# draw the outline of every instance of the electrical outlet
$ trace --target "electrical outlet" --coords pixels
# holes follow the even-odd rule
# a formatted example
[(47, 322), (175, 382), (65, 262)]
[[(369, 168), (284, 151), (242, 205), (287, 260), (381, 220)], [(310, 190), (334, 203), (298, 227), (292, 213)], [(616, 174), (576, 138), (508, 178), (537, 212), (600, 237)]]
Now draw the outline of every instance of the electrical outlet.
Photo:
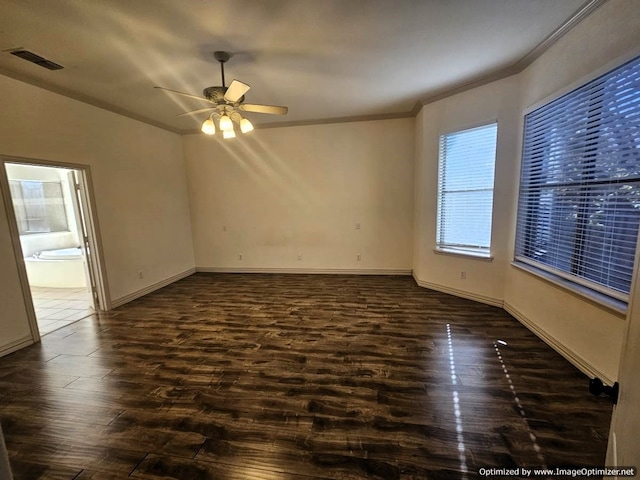
[(355, 229), (359, 230), (360, 228), (361, 230), (361, 225), (360, 223), (356, 223), (355, 225)]
[(357, 254), (357, 258), (356, 256), (357, 261), (361, 261), (361, 254)]
[(461, 271), (460, 274), (460, 279), (465, 280), (466, 278), (466, 271)]
[(143, 279), (144, 277), (143, 271), (138, 271), (138, 279)]
[(227, 226), (225, 225), (223, 225), (222, 229), (225, 233), (227, 230)]
[(297, 258), (298, 261), (301, 261), (302, 259), (302, 255), (298, 255)]
[(243, 260), (243, 254), (239, 254), (238, 257), (239, 260)]

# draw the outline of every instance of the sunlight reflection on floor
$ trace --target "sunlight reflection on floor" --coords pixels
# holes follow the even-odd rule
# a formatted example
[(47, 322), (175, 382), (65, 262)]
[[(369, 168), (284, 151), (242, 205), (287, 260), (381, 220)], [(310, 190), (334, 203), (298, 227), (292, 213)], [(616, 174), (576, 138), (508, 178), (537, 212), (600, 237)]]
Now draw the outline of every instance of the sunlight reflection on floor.
[[(467, 466), (466, 451), (464, 441), (463, 429), (460, 408), (460, 403), (458, 391), (454, 389), (453, 394), (453, 402), (458, 445), (458, 454), (460, 462), (460, 467), (462, 471), (462, 478), (467, 479), (466, 473), (468, 470)], [(449, 355), (449, 359), (451, 375), (451, 382), (454, 388), (459, 384), (456, 371), (455, 362), (450, 324), (447, 324), (447, 332)]]
[(537, 438), (531, 429), (524, 410), (508, 370), (505, 364), (500, 350), (498, 344), (505, 346), (508, 344), (501, 340), (497, 340), (493, 345), (510, 388), (520, 415), (525, 423), (535, 451), (541, 464), (542, 468), (546, 468), (544, 458), (542, 454), (540, 446), (537, 442)]

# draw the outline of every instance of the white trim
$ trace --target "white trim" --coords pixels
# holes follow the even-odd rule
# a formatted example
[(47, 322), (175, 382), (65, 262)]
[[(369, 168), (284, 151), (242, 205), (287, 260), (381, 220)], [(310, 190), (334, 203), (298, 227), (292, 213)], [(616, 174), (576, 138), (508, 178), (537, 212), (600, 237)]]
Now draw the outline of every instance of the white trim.
[(478, 260), (489, 262), (492, 262), (494, 258), (491, 254), (483, 254), (469, 250), (458, 249), (443, 247), (437, 247), (432, 250), (437, 254), (449, 255), (468, 258)]
[(523, 117), (536, 110), (579, 88), (600, 77), (633, 60), (640, 55), (640, 48), (634, 48), (630, 51), (628, 51), (603, 66), (599, 67), (575, 81), (538, 101), (526, 107), (523, 111)]
[(98, 220), (96, 207), (97, 203), (95, 198), (91, 170), (90, 166), (87, 166), (75, 169), (78, 179), (79, 184), (82, 186), (83, 196), (81, 204), (85, 209), (83, 216), (85, 220), (90, 246), (94, 254), (88, 267), (92, 269), (98, 298), (98, 305), (94, 305), (97, 311), (108, 311), (111, 307), (110, 289), (107, 278), (106, 265), (103, 252), (102, 238)]
[(192, 268), (177, 274), (136, 291), (116, 299), (111, 299), (111, 310), (116, 308), (155, 291), (196, 273), (196, 268)]
[[(288, 127), (334, 123), (341, 123), (384, 119), (407, 118), (415, 117), (424, 105), (491, 83), (498, 80), (518, 74), (530, 65), (561, 38), (608, 0), (589, 0), (544, 39), (517, 61), (503, 68), (482, 74), (470, 80), (455, 84), (433, 92), (426, 98), (418, 99), (412, 109), (406, 112), (377, 114), (336, 118), (316, 119), (255, 125), (256, 129)], [(188, 129), (180, 129), (144, 115), (139, 114), (90, 96), (56, 85), (51, 82), (38, 79), (9, 70), (0, 67), (0, 74), (13, 79), (104, 110), (180, 135), (200, 134), (200, 130)]]
[(419, 286), (463, 298), (489, 305), (502, 308), (504, 303), (502, 299), (495, 298), (470, 292), (425, 281), (418, 279), (414, 273), (413, 278)]
[[(35, 343), (39, 342), (41, 338), (37, 322), (37, 318), (30, 289), (19, 232), (13, 206), (13, 201), (10, 191), (8, 174), (6, 169), (7, 157), (0, 155), (0, 189), (2, 193), (6, 217), (13, 249), (15, 264), (17, 269), (27, 321), (31, 334), (30, 342)], [(22, 346), (28, 345), (28, 342)]]
[(10, 354), (23, 348), (31, 345), (36, 343), (32, 337), (32, 335), (27, 335), (8, 344), (0, 347), (0, 357)]
[(294, 274), (327, 274), (350, 275), (399, 275), (408, 276), (412, 275), (412, 269), (368, 269), (310, 268), (264, 268), (242, 267), (196, 267), (195, 272), (216, 273), (271, 273)]
[(536, 60), (543, 54), (561, 38), (607, 1), (608, 0), (589, 0), (575, 12), (561, 25), (540, 43), (517, 62), (514, 66), (519, 73)]
[(495, 115), (487, 119), (475, 122), (470, 122), (461, 124), (457, 127), (453, 127), (449, 129), (442, 130), (438, 137), (440, 137), (457, 133), (461, 133), (469, 130), (473, 130), (492, 125), (496, 125), (497, 130), (499, 128), (498, 119)]
[(591, 378), (598, 377), (602, 379), (604, 383), (613, 386), (614, 380), (588, 362), (586, 360), (550, 335), (509, 303), (505, 302), (503, 309), (538, 337), (583, 373)]
[(486, 304), (502, 308), (538, 337), (583, 373), (591, 378), (597, 377), (602, 379), (604, 383), (612, 386), (615, 380), (592, 365), (579, 355), (554, 338), (510, 304), (502, 300), (472, 293), (441, 285), (435, 284), (418, 279), (414, 273), (413, 278), (419, 286)]
[(574, 283), (579, 293), (586, 289), (588, 295), (595, 293), (603, 295), (619, 302), (624, 305), (628, 304), (629, 295), (605, 286), (596, 283), (579, 276), (571, 274), (556, 268), (522, 255), (515, 255), (512, 265), (527, 270), (531, 270), (532, 273), (544, 276), (549, 275), (551, 279), (557, 279), (557, 283), (564, 285), (563, 280), (573, 285)]
[(93, 257), (88, 268), (94, 268), (94, 278), (98, 295), (99, 305), (95, 305), (97, 311), (106, 311), (110, 309), (110, 293), (107, 278), (101, 238), (98, 221), (90, 166), (81, 164), (35, 158), (26, 158), (0, 154), (0, 166), (3, 170), (0, 174), (0, 182), (6, 189), (4, 198), (6, 214), (12, 239), (18, 272), (21, 283), (27, 316), (35, 343), (40, 341), (40, 333), (28, 279), (26, 272), (17, 224), (13, 207), (13, 200), (10, 193), (6, 164), (10, 163), (28, 166), (48, 167), (78, 172), (78, 179), (84, 190), (84, 195), (82, 201), (83, 216), (87, 224), (88, 234)]
[(521, 73), (561, 38), (608, 0), (590, 0), (578, 10), (571, 15), (568, 19), (553, 32), (518, 61), (510, 65), (495, 71), (480, 75), (467, 81), (463, 81), (457, 84), (437, 90), (430, 95), (417, 101), (413, 108), (412, 113), (417, 115), (422, 107), (431, 103), (463, 93), (469, 90), (483, 86)]
[(596, 290), (548, 270), (540, 268), (533, 264), (516, 259), (510, 263), (511, 266), (536, 277), (579, 297), (597, 306), (608, 310), (622, 318), (626, 316), (628, 305), (628, 301), (623, 301)]

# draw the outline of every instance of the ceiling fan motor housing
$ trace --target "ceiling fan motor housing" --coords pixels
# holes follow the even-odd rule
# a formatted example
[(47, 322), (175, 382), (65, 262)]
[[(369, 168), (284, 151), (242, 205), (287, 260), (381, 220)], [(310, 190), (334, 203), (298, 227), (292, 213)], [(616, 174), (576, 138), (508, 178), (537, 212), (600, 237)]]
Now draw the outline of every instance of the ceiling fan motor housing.
[(230, 58), (231, 55), (227, 52), (223, 51), (215, 51), (213, 55), (214, 55), (214, 57), (218, 62), (223, 63), (227, 62)]
[[(218, 104), (227, 104), (228, 102), (224, 98), (224, 96), (228, 88), (228, 87), (215, 86), (211, 86), (203, 89), (203, 96), (209, 100)], [(240, 103), (244, 101), (244, 96), (241, 96), (236, 103)]]

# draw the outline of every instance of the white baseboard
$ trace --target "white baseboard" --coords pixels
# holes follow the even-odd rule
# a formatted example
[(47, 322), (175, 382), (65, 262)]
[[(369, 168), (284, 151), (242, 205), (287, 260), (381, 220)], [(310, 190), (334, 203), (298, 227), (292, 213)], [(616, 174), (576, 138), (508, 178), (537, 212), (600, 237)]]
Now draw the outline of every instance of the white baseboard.
[(420, 280), (414, 275), (414, 279), (419, 286), (427, 288), (460, 297), (503, 308), (507, 312), (538, 337), (583, 373), (591, 378), (596, 377), (600, 378), (605, 384), (612, 385), (615, 381), (566, 346), (550, 335), (514, 307), (502, 300), (475, 294), (468, 292)]
[(7, 355), (35, 343), (31, 335), (27, 335), (8, 344), (0, 347), (0, 357)]
[(487, 296), (477, 294), (429, 282), (418, 279), (414, 273), (413, 277), (417, 284), (422, 287), (463, 298), (498, 307), (503, 307), (503, 300)]
[(241, 267), (196, 267), (196, 272), (215, 273), (270, 273), (293, 274), (320, 274), (365, 275), (403, 275), (408, 276), (412, 274), (412, 269), (337, 269), (315, 268), (263, 268)]
[(515, 318), (528, 329), (542, 340), (577, 368), (583, 373), (591, 378), (596, 377), (600, 378), (606, 385), (613, 385), (614, 380), (604, 373), (599, 370), (573, 351), (546, 332), (514, 307), (508, 303), (504, 303), (504, 310)]
[(190, 269), (153, 284), (124, 296), (111, 301), (111, 308), (114, 309), (127, 303), (150, 293), (191, 275), (197, 271), (194, 267)]

